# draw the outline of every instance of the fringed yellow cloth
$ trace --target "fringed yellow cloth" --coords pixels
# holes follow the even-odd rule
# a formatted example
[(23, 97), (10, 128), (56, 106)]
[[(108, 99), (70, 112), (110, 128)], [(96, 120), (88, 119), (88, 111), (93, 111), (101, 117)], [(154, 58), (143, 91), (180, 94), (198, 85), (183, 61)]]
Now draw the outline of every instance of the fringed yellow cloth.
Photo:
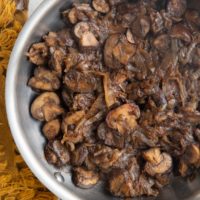
[(24, 162), (22, 158), (16, 148), (11, 136), (6, 117), (4, 95), (5, 81), (6, 71), (10, 54), (13, 46), (18, 34), (22, 27), (26, 19), (27, 13), (27, 9), (20, 10), (20, 11), (16, 9), (16, 1), (10, 0), (0, 0), (0, 200), (56, 200), (56, 197), (52, 194), (37, 180), (29, 169)]

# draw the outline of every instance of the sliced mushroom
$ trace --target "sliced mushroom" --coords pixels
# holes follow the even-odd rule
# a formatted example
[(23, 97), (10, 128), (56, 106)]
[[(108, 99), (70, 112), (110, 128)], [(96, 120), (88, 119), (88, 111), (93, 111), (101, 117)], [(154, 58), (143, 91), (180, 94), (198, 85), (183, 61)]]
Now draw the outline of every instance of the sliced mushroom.
[(42, 65), (46, 63), (47, 63), (48, 59), (49, 51), (47, 45), (43, 42), (39, 43), (37, 43), (32, 45), (28, 53), (27, 54), (28, 57), (30, 61), (34, 64), (38, 65)]
[(144, 195), (151, 196), (157, 196), (158, 194), (158, 192), (156, 188), (154, 188), (155, 182), (154, 180), (142, 174), (139, 178), (135, 181), (132, 180), (131, 175), (127, 170), (116, 168), (118, 169), (113, 169), (109, 177), (108, 185), (108, 189), (114, 196), (126, 198), (135, 197)]
[(129, 66), (127, 66), (127, 69), (120, 69), (111, 73), (110, 75), (110, 79), (111, 79), (113, 85), (115, 84), (121, 86), (119, 87), (123, 88), (123, 84), (128, 80), (134, 77), (134, 72), (133, 74), (130, 70), (129, 72)]
[(127, 65), (131, 57), (135, 54), (136, 50), (136, 47), (128, 42), (125, 36), (123, 35), (117, 34), (113, 34), (115, 35), (111, 35), (106, 41), (104, 49), (104, 61), (106, 65), (106, 66), (113, 69), (121, 67), (121, 64), (126, 65)]
[(80, 22), (76, 24), (74, 28), (74, 34), (79, 40), (83, 35), (83, 34), (88, 32), (90, 30), (90, 26), (88, 22)]
[(143, 155), (144, 159), (151, 163), (156, 165), (157, 164), (161, 162), (163, 158), (162, 154), (161, 153), (159, 148), (153, 148), (148, 150), (144, 152), (143, 151)]
[(57, 45), (57, 38), (58, 36), (56, 32), (49, 32), (48, 35), (43, 36), (43, 38), (45, 42), (48, 47), (52, 47), (53, 45), (53, 47)]
[(46, 44), (50, 49), (51, 52), (52, 50), (53, 49), (60, 50), (56, 47), (60, 46), (58, 47), (71, 47), (74, 43), (74, 41), (72, 37), (71, 30), (66, 28), (60, 31), (56, 32), (49, 32), (48, 35), (44, 35), (43, 38)]
[(79, 45), (84, 51), (84, 48), (95, 48), (99, 46), (99, 40), (98, 42), (97, 37), (99, 34), (99, 29), (94, 23), (84, 22), (80, 22), (76, 24), (74, 28), (74, 34), (79, 41)]
[(102, 145), (96, 145), (94, 149), (92, 151), (91, 150), (89, 155), (91, 159), (96, 165), (97, 166), (103, 170), (107, 170), (113, 166), (119, 159), (122, 154), (122, 152), (121, 151), (117, 149), (113, 149), (109, 147)]
[(168, 30), (170, 30), (173, 24), (173, 20), (171, 19), (171, 15), (167, 12), (163, 10), (162, 9), (161, 14), (163, 18), (164, 23), (164, 27)]
[(140, 111), (138, 106), (133, 103), (128, 103), (130, 104), (125, 104), (109, 112), (106, 118), (106, 121), (109, 127), (113, 129), (118, 130), (119, 133), (123, 135), (124, 134), (128, 132), (129, 133), (136, 128), (137, 124), (137, 121), (136, 121), (140, 116)]
[(167, 173), (170, 169), (171, 171), (172, 165), (172, 159), (170, 155), (166, 153), (162, 153), (161, 154), (160, 149), (156, 148), (152, 149), (151, 149), (145, 152), (143, 156), (147, 161), (146, 165), (145, 166), (145, 170), (149, 175), (154, 176), (157, 174), (162, 174)]
[(128, 172), (122, 169), (114, 169), (111, 174), (108, 180), (108, 189), (112, 195), (119, 197), (130, 197), (137, 196), (136, 192), (133, 188), (133, 184), (131, 178), (129, 176)]
[(34, 76), (29, 80), (28, 85), (33, 88), (36, 89), (41, 90), (52, 91), (56, 90), (60, 88), (60, 81), (58, 77), (57, 77), (55, 73), (42, 67), (37, 67), (34, 72)]
[(77, 112), (70, 114), (69, 114), (63, 119), (62, 126), (62, 130), (64, 134), (62, 139), (62, 143), (67, 142), (77, 143), (82, 141), (83, 139), (83, 133), (78, 130), (77, 129), (78, 124), (79, 124), (85, 115), (85, 112), (83, 111), (77, 111)]
[(86, 157), (85, 161), (84, 162), (85, 167), (89, 170), (95, 170), (96, 168), (96, 166), (94, 162), (93, 163), (90, 157)]
[(58, 105), (54, 104), (56, 103), (50, 103), (52, 102), (45, 104), (42, 109), (43, 111), (44, 117), (46, 121), (50, 121), (54, 119), (58, 116), (64, 113), (64, 109), (60, 107), (62, 106)]
[(71, 70), (65, 75), (64, 80), (64, 82), (67, 87), (71, 90), (75, 92), (86, 93), (91, 92), (97, 89), (98, 83), (97, 84), (97, 79), (95, 77), (85, 73), (73, 70)]
[(190, 27), (191, 28), (195, 30), (198, 30), (198, 28), (200, 25), (200, 16), (199, 12), (195, 10), (187, 9), (186, 14), (185, 12), (185, 17)]
[(98, 13), (91, 8), (89, 4), (83, 3), (79, 4), (81, 3), (74, 3), (74, 7), (72, 9), (64, 11), (62, 14), (66, 20), (70, 22), (71, 24), (75, 24), (79, 21), (85, 21), (94, 20), (98, 14)]
[(164, 22), (162, 17), (160, 13), (161, 12), (153, 11), (150, 13), (151, 24), (151, 28), (154, 34), (156, 34), (162, 31), (164, 27)]
[(59, 140), (53, 140), (55, 141), (50, 141), (45, 147), (45, 157), (47, 161), (51, 164), (55, 165), (57, 167), (61, 167), (65, 165), (69, 162), (70, 158), (69, 152), (68, 151), (64, 145), (63, 146)]
[(88, 155), (88, 151), (86, 146), (84, 145), (80, 145), (82, 146), (79, 146), (76, 150), (71, 153), (71, 162), (73, 166), (81, 166), (83, 164), (85, 160)]
[(56, 155), (48, 146), (47, 144), (44, 149), (44, 154), (46, 159), (48, 163), (54, 165), (58, 164), (58, 165), (60, 164), (56, 162), (58, 162), (58, 159)]
[(123, 36), (125, 35), (121, 36), (119, 41), (115, 47), (113, 49), (113, 55), (117, 61), (118, 60), (121, 64), (126, 65), (127, 65), (131, 57), (135, 54), (136, 50), (136, 47), (128, 42), (125, 36)]
[(42, 129), (42, 131), (44, 135), (48, 140), (52, 140), (53, 139), (59, 134), (60, 128), (60, 121), (57, 119), (50, 121), (46, 123), (45, 124)]
[(106, 0), (93, 0), (92, 3), (93, 8), (97, 11), (101, 13), (107, 13), (111, 10), (110, 9), (109, 5)]
[(62, 75), (63, 68), (62, 70), (63, 62), (63, 60), (65, 55), (61, 49), (58, 49), (56, 50), (52, 53), (51, 62), (51, 66), (52, 68), (59, 77)]
[(60, 106), (60, 100), (56, 93), (50, 92), (45, 92), (36, 98), (33, 102), (31, 106), (31, 113), (34, 118), (40, 121), (50, 121), (54, 119), (58, 116), (62, 114), (64, 110)]
[(116, 67), (113, 57), (113, 49), (117, 44), (119, 40), (120, 35), (118, 34), (113, 34), (115, 35), (111, 35), (106, 41), (104, 49), (104, 61), (107, 67), (112, 68), (116, 68)]
[(170, 46), (170, 39), (169, 35), (166, 34), (162, 34), (158, 36), (154, 39), (153, 44), (156, 49), (161, 50), (167, 50)]
[(97, 130), (97, 133), (100, 140), (103, 141), (104, 144), (112, 147), (119, 148), (120, 148), (120, 149), (124, 147), (125, 140), (123, 136), (122, 136), (116, 131), (109, 128), (106, 124), (107, 123), (103, 123), (101, 124), (100, 124)]
[(65, 56), (64, 60), (65, 68), (64, 72), (67, 72), (73, 67), (83, 60), (84, 58), (77, 50), (73, 48), (69, 48), (68, 51), (69, 49), (69, 53)]
[(77, 111), (75, 112), (70, 114), (70, 112), (63, 120), (63, 125), (61, 126), (64, 126), (63, 129), (64, 127), (63, 131), (64, 133), (67, 132), (67, 126), (73, 125), (77, 125), (78, 121), (79, 123), (81, 119), (85, 116), (85, 111), (83, 110), (79, 110), (81, 111)]
[(134, 23), (131, 24), (131, 30), (132, 34), (140, 38), (145, 38), (148, 33), (149, 33), (150, 29), (150, 21), (148, 17), (146, 16), (138, 16), (136, 20), (132, 22)]
[(178, 24), (174, 26), (173, 25), (171, 32), (171, 37), (174, 38), (182, 40), (186, 42), (190, 43), (192, 38), (191, 35), (190, 30), (183, 25), (182, 24)]
[(73, 169), (73, 181), (75, 185), (81, 188), (86, 189), (91, 188), (97, 184), (100, 178), (98, 173), (97, 173), (93, 171), (84, 169), (85, 168), (78, 167)]
[(185, 163), (188, 164), (196, 164), (200, 159), (200, 153), (199, 146), (195, 144), (190, 144), (192, 145), (188, 145), (182, 158)]
[(65, 133), (64, 134), (62, 139), (62, 143), (69, 143), (69, 142), (74, 144), (81, 143), (83, 140), (84, 139), (83, 132), (74, 130), (69, 130)]
[(73, 109), (74, 110), (89, 110), (90, 106), (91, 107), (95, 100), (95, 96), (94, 95), (90, 93), (85, 93), (87, 94), (77, 94), (74, 98), (73, 107), (72, 105)]
[(98, 12), (92, 9), (93, 8), (89, 5), (91, 4), (83, 3), (75, 3), (74, 5), (77, 10), (77, 16), (79, 21), (91, 21), (95, 20), (98, 15)]
[(80, 42), (79, 43), (82, 48), (93, 48), (91, 49), (96, 48), (99, 46), (99, 42), (96, 38), (95, 36), (92, 32), (88, 31), (89, 32), (84, 32), (80, 39)]
[(185, 10), (186, 10), (187, 4), (186, 0), (170, 0), (168, 1), (167, 10), (168, 12), (171, 16), (179, 18), (180, 17), (184, 14)]
[[(73, 8), (71, 9), (66, 13), (70, 23), (72, 24), (76, 24), (78, 20), (77, 13), (78, 12), (76, 8)], [(65, 13), (64, 14), (65, 16)]]
[(73, 36), (71, 32), (71, 29), (67, 28), (66, 28), (62, 30), (57, 33), (57, 37), (58, 45), (62, 47), (72, 47), (74, 44), (74, 40)]
[(59, 140), (54, 140), (52, 143), (52, 148), (53, 150), (57, 155), (63, 165), (67, 164), (69, 162), (70, 158), (70, 157), (69, 153), (67, 149), (64, 145), (63, 146)]

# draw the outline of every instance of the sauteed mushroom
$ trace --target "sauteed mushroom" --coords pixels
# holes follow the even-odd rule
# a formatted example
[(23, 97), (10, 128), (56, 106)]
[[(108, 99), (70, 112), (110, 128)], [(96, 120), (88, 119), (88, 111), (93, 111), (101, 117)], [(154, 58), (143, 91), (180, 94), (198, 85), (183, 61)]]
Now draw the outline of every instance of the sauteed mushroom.
[(190, 43), (191, 41), (191, 34), (189, 30), (190, 29), (188, 29), (184, 26), (181, 24), (177, 24), (179, 25), (175, 25), (172, 29), (171, 33), (171, 37), (183, 40), (184, 41)]
[(122, 136), (116, 131), (109, 128), (106, 124), (107, 123), (103, 123), (101, 124), (100, 124), (97, 130), (97, 132), (99, 139), (103, 141), (105, 145), (107, 145), (113, 147), (120, 148), (120, 149), (124, 147), (124, 142), (125, 138)]
[(56, 93), (50, 92), (45, 92), (36, 98), (33, 102), (31, 106), (31, 113), (34, 118), (40, 121), (50, 121), (54, 119), (58, 116), (62, 114), (64, 112), (63, 108), (61, 108), (60, 104), (60, 100)]
[(49, 52), (49, 50), (45, 43), (41, 42), (42, 43), (37, 43), (32, 45), (28, 53), (27, 54), (28, 57), (31, 63), (32, 62), (34, 64), (38, 65), (42, 65), (46, 63), (47, 63), (48, 56)]
[(136, 121), (140, 116), (140, 111), (137, 105), (133, 104), (125, 104), (109, 112), (106, 118), (106, 121), (109, 127), (119, 131), (120, 134), (124, 134), (127, 132), (129, 132), (135, 129), (137, 125), (137, 121)]
[(170, 155), (166, 153), (162, 153), (161, 154), (160, 149), (151, 149), (145, 152), (144, 153), (144, 157), (147, 161), (146, 165), (145, 166), (145, 170), (149, 175), (153, 176), (157, 174), (162, 174), (168, 172), (172, 167), (172, 159)]
[(194, 177), (195, 173), (200, 167), (200, 35), (200, 15), (198, 11), (190, 8), (190, 1), (182, 0), (93, 0), (88, 3), (73, 3), (71, 7), (62, 13), (63, 18), (66, 23), (62, 29), (55, 32), (50, 32), (43, 36), (41, 42), (33, 44), (27, 54), (30, 62), (34, 64), (34, 74), (27, 83), (39, 94), (31, 105), (30, 112), (33, 118), (44, 123), (41, 130), (46, 140), (44, 151), (47, 162), (58, 168), (68, 165), (72, 166), (72, 179), (75, 185), (82, 188), (91, 188), (101, 180), (106, 183), (108, 191), (114, 196), (124, 198), (131, 198), (147, 196), (157, 196), (164, 186), (170, 183), (175, 176)]
[(80, 145), (82, 146), (79, 146), (76, 150), (72, 152), (71, 157), (71, 162), (73, 166), (81, 166), (84, 162), (88, 155), (88, 151), (86, 146), (84, 145)]
[(54, 72), (51, 71), (41, 67), (37, 67), (34, 72), (34, 76), (29, 80), (28, 85), (34, 89), (50, 91), (53, 91), (59, 89), (61, 84), (59, 79)]
[(167, 11), (174, 17), (181, 17), (184, 13), (186, 9), (187, 4), (186, 1), (187, 0), (169, 0), (167, 7)]
[(80, 43), (81, 47), (86, 48), (97, 48), (99, 46), (99, 42), (98, 41), (94, 35), (93, 33), (88, 31), (89, 32), (84, 32), (80, 39)]
[(53, 164), (59, 167), (66, 165), (69, 161), (70, 160), (70, 156), (68, 151), (64, 145), (63, 146), (59, 140), (55, 140), (53, 141), (49, 141), (47, 145), (45, 147), (45, 156), (47, 160), (50, 164)]
[(50, 121), (46, 123), (45, 124), (42, 129), (42, 131), (44, 135), (48, 140), (52, 140), (53, 139), (59, 134), (60, 128), (60, 121), (57, 119)]
[(109, 5), (106, 0), (93, 0), (92, 3), (93, 6), (95, 10), (101, 13), (108, 13), (110, 9)]
[(159, 50), (167, 50), (170, 46), (170, 39), (169, 35), (165, 34), (162, 34), (160, 35), (154, 39), (153, 44), (155, 47), (156, 48)]
[(90, 30), (90, 26), (88, 22), (80, 22), (76, 24), (74, 28), (74, 32), (75, 36), (79, 39), (83, 36), (83, 34), (88, 32)]
[(111, 68), (116, 68), (121, 67), (121, 64), (125, 65), (128, 64), (129, 60), (134, 54), (136, 50), (135, 46), (129, 43), (124, 35), (114, 34), (115, 35), (111, 35), (107, 40), (105, 44), (104, 51), (104, 60), (106, 65)]
[(82, 92), (84, 93), (91, 92), (97, 89), (98, 85), (97, 80), (94, 76), (92, 76), (88, 73), (80, 72), (75, 70), (71, 70), (65, 75), (64, 80), (64, 82), (68, 88), (74, 92)]
[(77, 185), (79, 187), (84, 189), (93, 187), (95, 185), (98, 183), (100, 177), (99, 177), (98, 173), (88, 170), (83, 169), (85, 168), (77, 167), (79, 168), (74, 168), (73, 171), (73, 180), (76, 186)]

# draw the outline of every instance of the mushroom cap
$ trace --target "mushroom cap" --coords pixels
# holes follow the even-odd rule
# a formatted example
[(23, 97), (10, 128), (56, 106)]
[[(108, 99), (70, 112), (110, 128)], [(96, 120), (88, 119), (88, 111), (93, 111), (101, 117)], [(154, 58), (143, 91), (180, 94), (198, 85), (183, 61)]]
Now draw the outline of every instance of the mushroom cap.
[(73, 24), (77, 23), (78, 19), (77, 18), (77, 9), (75, 8), (71, 8), (73, 9), (69, 10), (68, 14), (68, 18), (70, 23)]
[(98, 183), (99, 179), (100, 179), (99, 174), (93, 171), (84, 169), (85, 168), (78, 167), (73, 169), (73, 178), (72, 176), (74, 184), (81, 188), (86, 189), (91, 188)]
[(110, 11), (110, 7), (108, 3), (107, 4), (106, 0), (93, 0), (92, 3), (93, 8), (97, 11), (101, 13), (105, 13), (104, 14), (109, 12)]
[(193, 164), (197, 163), (200, 159), (200, 153), (199, 146), (195, 144), (190, 144), (192, 145), (188, 145), (183, 156), (183, 161), (187, 164)]
[(184, 13), (187, 7), (187, 3), (186, 0), (170, 0), (168, 1), (167, 10), (168, 12), (171, 16), (176, 17), (177, 17), (177, 18), (182, 16)]
[(80, 42), (79, 43), (81, 47), (86, 48), (95, 48), (99, 46), (99, 42), (96, 38), (92, 32), (88, 31), (89, 32), (84, 32), (80, 39)]
[(127, 65), (131, 57), (135, 54), (136, 50), (136, 47), (128, 41), (125, 35), (117, 34), (112, 34), (114, 35), (110, 35), (107, 39), (104, 48), (104, 61), (107, 67), (114, 69), (122, 67), (122, 65)]
[(44, 106), (48, 106), (49, 104), (52, 105), (58, 105), (60, 104), (60, 100), (57, 94), (53, 92), (45, 92), (43, 93), (36, 98), (33, 102), (31, 106), (31, 113), (33, 117), (34, 118), (40, 121), (44, 121), (45, 119)]
[(97, 80), (94, 76), (91, 76), (91, 74), (86, 74), (88, 73), (81, 72), (74, 70), (70, 70), (64, 77), (64, 82), (68, 89), (69, 87), (69, 89), (74, 92), (78, 92), (85, 93), (90, 92), (95, 91), (98, 85)]
[(178, 25), (173, 26), (171, 32), (171, 34), (170, 34), (172, 38), (174, 38), (182, 40), (186, 42), (190, 43), (192, 38), (190, 30), (188, 28), (181, 24), (176, 24)]
[(37, 67), (34, 72), (34, 76), (29, 80), (28, 85), (33, 88), (36, 89), (47, 91), (52, 91), (56, 90), (60, 88), (60, 81), (58, 77), (57, 77), (55, 73), (42, 67)]
[(168, 172), (172, 167), (172, 159), (170, 155), (166, 153), (162, 153), (161, 156), (162, 154), (162, 159), (159, 164), (155, 164), (148, 162), (147, 162), (145, 166), (145, 170), (149, 175), (153, 176), (157, 174), (163, 174)]
[(117, 130), (120, 134), (124, 134), (133, 130), (134, 130), (137, 125), (137, 123), (136, 118), (137, 120), (140, 116), (140, 110), (138, 106), (136, 104), (132, 103), (128, 103), (118, 107), (115, 109), (111, 110), (108, 114), (106, 118), (107, 125), (111, 128)]
[(89, 31), (90, 29), (89, 23), (87, 22), (80, 22), (76, 24), (74, 28), (74, 34), (79, 40), (83, 35), (83, 34)]
[(60, 128), (60, 121), (57, 119), (50, 121), (46, 123), (45, 124), (42, 129), (42, 131), (45, 137), (49, 140), (53, 139), (59, 134)]
[(148, 150), (143, 152), (143, 155), (144, 159), (151, 163), (157, 165), (155, 164), (159, 164), (162, 160), (163, 158), (159, 148), (152, 148)]

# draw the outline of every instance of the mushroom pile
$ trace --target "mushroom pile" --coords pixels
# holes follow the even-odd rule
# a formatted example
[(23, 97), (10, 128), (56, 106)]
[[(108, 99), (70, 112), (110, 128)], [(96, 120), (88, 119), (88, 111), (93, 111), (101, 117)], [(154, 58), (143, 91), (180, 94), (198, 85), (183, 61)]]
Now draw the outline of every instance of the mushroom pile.
[(35, 65), (34, 72), (27, 83), (37, 94), (31, 105), (30, 111), (33, 118), (43, 123), (41, 131), (46, 139), (44, 154), (48, 163), (58, 168), (64, 168), (71, 165), (72, 180), (77, 187), (84, 188), (91, 188), (101, 181), (105, 181), (106, 189), (114, 196), (126, 198), (140, 196), (157, 196), (163, 187), (171, 182), (174, 176), (190, 177), (194, 175), (200, 166), (200, 26), (200, 15), (197, 11), (188, 8), (186, 0), (139, 0), (135, 1), (119, 0), (94, 0), (90, 3), (73, 3), (71, 8), (62, 12), (62, 18), (66, 24), (65, 28), (57, 32), (52, 31), (42, 37), (41, 41), (32, 45), (27, 54), (29, 61)]

